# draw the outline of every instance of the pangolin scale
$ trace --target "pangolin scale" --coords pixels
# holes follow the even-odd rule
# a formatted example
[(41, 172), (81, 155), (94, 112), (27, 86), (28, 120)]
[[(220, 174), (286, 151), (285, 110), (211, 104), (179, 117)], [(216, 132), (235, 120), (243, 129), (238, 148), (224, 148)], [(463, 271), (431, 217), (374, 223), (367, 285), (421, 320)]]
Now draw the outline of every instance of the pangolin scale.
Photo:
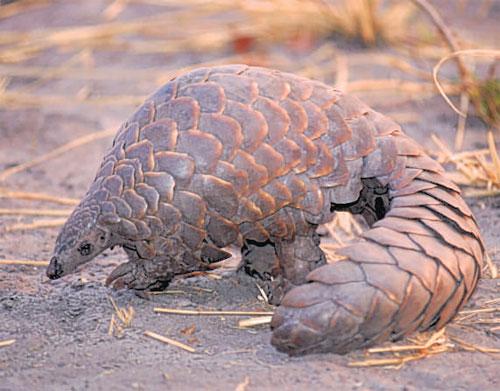
[[(230, 256), (223, 248), (234, 243), (242, 247), (242, 270), (266, 282), (274, 303), (280, 304), (272, 320), (272, 344), (282, 351), (295, 355), (316, 352), (343, 353), (387, 340), (396, 340), (417, 330), (439, 329), (449, 322), (473, 292), (479, 278), (485, 250), (476, 223), (457, 186), (446, 178), (440, 165), (426, 155), (420, 146), (404, 134), (398, 124), (356, 99), (322, 83), (279, 71), (242, 65), (200, 68), (173, 79), (152, 95), (119, 130), (87, 194), (60, 231), (47, 275), (58, 279), (113, 245), (123, 246), (130, 260), (116, 268), (107, 279), (115, 285), (140, 290), (163, 289), (176, 274), (205, 269), (209, 264)], [(363, 215), (370, 227), (355, 243), (336, 251), (345, 258), (329, 265), (319, 245), (317, 225), (330, 221), (338, 209)]]

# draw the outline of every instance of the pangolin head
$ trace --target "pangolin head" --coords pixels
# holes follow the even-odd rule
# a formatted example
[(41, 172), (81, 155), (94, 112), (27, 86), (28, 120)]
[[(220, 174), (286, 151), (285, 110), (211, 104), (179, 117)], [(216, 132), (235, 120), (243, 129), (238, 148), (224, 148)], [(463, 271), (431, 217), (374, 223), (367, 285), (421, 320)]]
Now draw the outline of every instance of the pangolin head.
[(74, 210), (62, 228), (56, 240), (54, 252), (46, 272), (47, 276), (51, 279), (57, 279), (63, 276), (74, 272), (77, 267), (85, 263), (90, 261), (102, 252), (113, 245), (113, 237), (109, 225), (102, 224), (100, 219), (101, 209), (99, 200), (92, 194), (88, 194)]

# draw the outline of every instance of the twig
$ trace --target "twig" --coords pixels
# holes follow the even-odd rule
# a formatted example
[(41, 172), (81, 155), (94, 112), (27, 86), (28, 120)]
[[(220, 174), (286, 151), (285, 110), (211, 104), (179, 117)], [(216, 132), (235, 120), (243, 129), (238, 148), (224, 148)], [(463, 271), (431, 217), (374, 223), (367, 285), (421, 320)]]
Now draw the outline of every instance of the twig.
[[(346, 91), (351, 92), (356, 92), (380, 90), (395, 90), (403, 92), (412, 93), (432, 92), (435, 93), (435, 87), (432, 83), (422, 82), (414, 82), (397, 79), (369, 79), (365, 80), (358, 80), (349, 82), (346, 87)], [(459, 92), (457, 88), (453, 86), (448, 86), (444, 89), (450, 93), (454, 93)]]
[(466, 114), (459, 110), (448, 97), (445, 92), (438, 78), (438, 74), (440, 69), (444, 63), (453, 58), (459, 58), (460, 55), (468, 55), (474, 57), (487, 57), (500, 58), (500, 50), (473, 49), (469, 49), (465, 50), (459, 50), (449, 54), (441, 59), (433, 68), (433, 79), (437, 89), (445, 100), (456, 113), (465, 118)]
[(196, 353), (196, 350), (190, 346), (175, 340), (169, 338), (158, 334), (151, 331), (146, 331), (145, 330), (144, 335), (162, 342), (168, 344), (178, 347), (192, 353)]
[(490, 153), (495, 171), (494, 169), (495, 175), (495, 180), (496, 182), (500, 182), (500, 158), (496, 149), (495, 140), (494, 141), (494, 136), (491, 130), (489, 130), (487, 136), (487, 140)]
[(431, 337), (423, 344), (415, 345), (407, 345), (397, 346), (397, 345), (385, 347), (368, 349), (369, 354), (370, 353), (395, 352), (398, 352), (412, 350), (422, 350), (427, 349), (435, 343), (444, 335), (446, 329), (444, 328), (429, 336)]
[(460, 111), (466, 115), (464, 116), (459, 115), (458, 120), (457, 129), (455, 138), (455, 142), (454, 146), (457, 151), (462, 149), (464, 141), (465, 133), (465, 129), (468, 110), (469, 109), (470, 97), (466, 92), (462, 92), (460, 96)]
[(19, 191), (13, 191), (0, 188), (0, 198), (18, 199), (38, 201), (44, 201), (56, 203), (64, 205), (71, 205), (73, 206), (79, 203), (78, 199), (67, 198), (50, 195), (42, 193), (29, 192)]
[(72, 211), (70, 210), (65, 210), (43, 209), (30, 209), (22, 208), (16, 209), (0, 208), (0, 215), (19, 215), (42, 216), (69, 216)]
[(359, 361), (349, 362), (347, 365), (351, 367), (360, 367), (383, 366), (401, 366), (407, 362), (419, 360), (425, 358), (430, 354), (423, 352), (415, 355), (402, 357), (388, 358), (374, 359), (370, 359), (363, 361)]
[(496, 354), (500, 353), (500, 349), (496, 348), (491, 348), (472, 344), (452, 335), (448, 335), (449, 339), (459, 344), (463, 349), (473, 351), (478, 351), (484, 353), (496, 353)]
[(27, 10), (31, 10), (43, 7), (49, 4), (49, 1), (45, 0), (25, 0), (21, 2), (9, 3), (11, 4), (2, 5), (0, 9), (0, 20), (13, 16), (22, 12), (26, 12)]
[(213, 311), (207, 310), (189, 310), (175, 309), (167, 308), (155, 307), (153, 312), (161, 313), (165, 313), (183, 315), (199, 315), (232, 316), (266, 316), (273, 315), (273, 312), (265, 311), (260, 312), (258, 311), (235, 311), (223, 310), (219, 311), (217, 310)]
[(250, 383), (250, 379), (249, 376), (245, 376), (244, 380), (236, 386), (235, 391), (246, 391), (247, 388)]
[(15, 343), (16, 341), (16, 339), (10, 339), (8, 340), (0, 341), (0, 348), (2, 347), (6, 347), (11, 345)]
[[(437, 10), (426, 0), (412, 0), (416, 5), (429, 15), (431, 19), (442, 35), (446, 42), (452, 52), (457, 52), (461, 50), (453, 35), (448, 27)], [(461, 77), (464, 82), (466, 82), (470, 79), (469, 73), (465, 65), (459, 57), (457, 57), (457, 62), (461, 76)]]
[(0, 259), (0, 265), (16, 265), (37, 266), (44, 266), (44, 267), (49, 265), (49, 261), (44, 261), (24, 260), (18, 260), (4, 259)]
[(93, 97), (75, 95), (71, 96), (63, 95), (35, 95), (28, 93), (13, 91), (4, 91), (0, 97), (0, 104), (7, 107), (36, 107), (57, 106), (58, 108), (65, 107), (71, 107), (84, 105), (97, 106), (136, 106), (144, 101), (145, 96), (135, 95), (104, 95)]
[(336, 72), (335, 87), (341, 90), (345, 90), (347, 88), (349, 77), (349, 69), (347, 59), (345, 55), (337, 53), (336, 58), (335, 56), (336, 62)]
[(118, 307), (112, 297), (108, 296), (111, 303), (115, 311), (118, 318), (124, 325), (126, 327), (130, 326), (131, 323), (135, 312), (132, 306), (130, 306), (127, 308), (122, 307)]
[(50, 220), (41, 220), (31, 223), (23, 223), (13, 224), (5, 228), (3, 232), (11, 232), (24, 230), (28, 230), (42, 228), (49, 228), (61, 226), (65, 223), (67, 219), (52, 219)]
[(108, 330), (108, 335), (113, 336), (122, 337), (126, 328), (130, 327), (134, 316), (135, 312), (132, 306), (127, 307), (129, 308), (118, 307), (112, 297), (108, 296), (109, 299), (115, 311), (111, 318)]
[[(363, 361), (349, 362), (348, 366), (360, 367), (381, 366), (397, 366), (399, 367), (410, 361), (420, 360), (430, 355), (433, 355), (449, 351), (452, 346), (444, 339), (445, 330), (444, 328), (431, 335), (429, 339), (424, 344), (419, 344), (399, 346), (392, 346), (380, 348), (376, 348), (368, 349), (368, 353), (394, 353), (395, 357), (375, 359), (368, 359)], [(415, 353), (405, 356), (399, 356), (400, 353), (406, 351), (416, 351)]]
[(463, 310), (459, 312), (459, 315), (471, 314), (482, 313), (487, 313), (500, 311), (500, 307), (496, 308), (483, 308), (471, 310)]
[(261, 325), (268, 324), (272, 321), (272, 316), (258, 316), (260, 317), (255, 317), (241, 320), (238, 322), (238, 326), (244, 328), (257, 326)]
[(491, 277), (492, 279), (496, 279), (498, 276), (498, 271), (497, 267), (492, 261), (488, 254), (486, 254), (485, 257), (485, 261), (490, 271)]
[(28, 162), (23, 163), (14, 167), (7, 169), (0, 173), (0, 182), (5, 181), (8, 177), (12, 175), (33, 167), (39, 164), (59, 156), (78, 147), (100, 139), (112, 136), (116, 133), (116, 129), (107, 129), (109, 130), (95, 132), (76, 139), (61, 146), (48, 153), (38, 157)]

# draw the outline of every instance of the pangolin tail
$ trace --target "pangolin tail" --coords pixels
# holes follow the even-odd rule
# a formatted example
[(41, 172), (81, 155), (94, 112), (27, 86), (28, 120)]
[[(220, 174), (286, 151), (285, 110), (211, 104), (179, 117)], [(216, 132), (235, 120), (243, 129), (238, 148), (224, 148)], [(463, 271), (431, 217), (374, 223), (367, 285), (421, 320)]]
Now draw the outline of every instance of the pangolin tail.
[(362, 236), (360, 240), (338, 251), (345, 259), (316, 268), (307, 277), (308, 282), (293, 289), (285, 295), (272, 320), (272, 344), (280, 350), (293, 355), (321, 352), (333, 352), (341, 354), (387, 340), (396, 340), (417, 330), (439, 329), (452, 319), (474, 290), (480, 275), (484, 252), (484, 247), (476, 224), (456, 185), (445, 178), (442, 167), (426, 155), (407, 156), (405, 165), (400, 172), (392, 174), (388, 181), (390, 192), (390, 205), (384, 217), (376, 222)]

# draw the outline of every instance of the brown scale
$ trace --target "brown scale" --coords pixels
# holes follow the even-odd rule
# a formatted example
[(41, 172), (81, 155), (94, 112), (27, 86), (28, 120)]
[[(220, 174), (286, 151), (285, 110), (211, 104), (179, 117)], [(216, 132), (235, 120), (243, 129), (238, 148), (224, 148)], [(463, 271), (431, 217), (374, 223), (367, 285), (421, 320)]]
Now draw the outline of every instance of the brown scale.
[[(106, 281), (116, 286), (139, 290), (164, 289), (175, 275), (209, 268), (210, 264), (231, 256), (223, 247), (235, 244), (242, 246), (241, 270), (257, 278), (277, 307), (272, 322), (272, 344), (280, 350), (295, 355), (316, 352), (343, 353), (387, 340), (395, 340), (415, 331), (443, 327), (471, 296), (479, 278), (485, 250), (476, 223), (457, 186), (444, 176), (442, 167), (426, 155), (420, 145), (404, 134), (398, 124), (354, 98), (322, 83), (273, 70), (240, 65), (201, 68), (178, 76), (149, 97), (119, 130), (86, 195), (61, 230), (47, 274), (54, 279), (70, 273), (112, 245), (122, 246), (130, 259), (113, 271)], [(345, 259), (327, 265), (316, 226), (330, 220), (338, 209), (362, 215), (371, 227), (357, 241), (337, 251)]]

